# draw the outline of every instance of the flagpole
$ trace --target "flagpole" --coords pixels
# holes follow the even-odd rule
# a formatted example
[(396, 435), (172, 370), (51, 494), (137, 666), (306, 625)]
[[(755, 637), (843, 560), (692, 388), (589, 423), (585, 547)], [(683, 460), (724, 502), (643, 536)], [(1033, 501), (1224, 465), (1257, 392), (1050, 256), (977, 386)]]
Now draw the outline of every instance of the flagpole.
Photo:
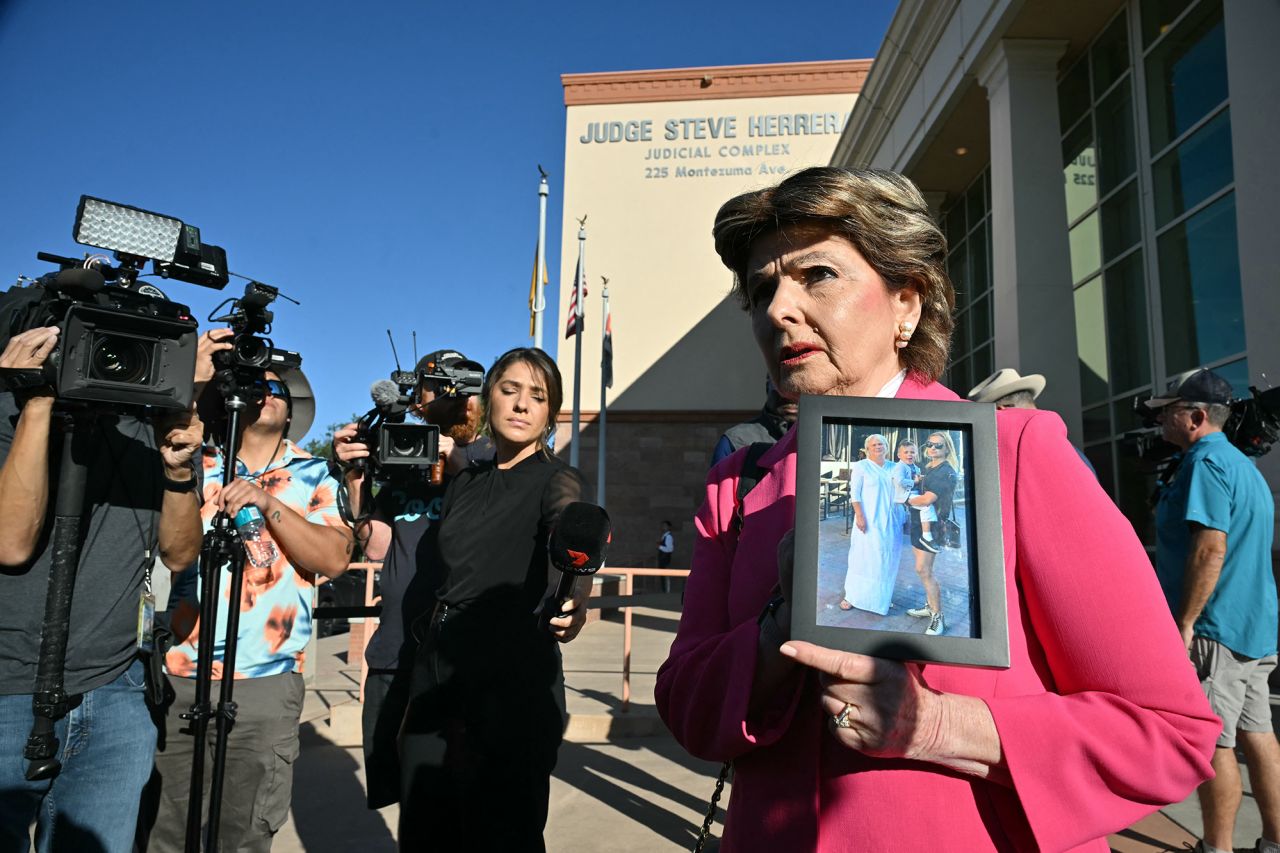
[(606, 414), (607, 410), (606, 389), (606, 376), (604, 360), (604, 345), (608, 337), (610, 320), (609, 304), (608, 279), (602, 276), (603, 303), (603, 311), (601, 324), (602, 338), (602, 350), (600, 396), (598, 415), (598, 469), (597, 500), (598, 506), (605, 507), (606, 481)]
[(578, 234), (579, 247), (578, 272), (575, 276), (576, 298), (575, 335), (575, 354), (570, 454), (570, 465), (575, 468), (579, 467), (580, 421), (580, 397), (582, 346), (582, 331), (584, 311), (585, 245), (586, 237), (585, 226), (586, 216), (579, 220), (580, 226)]
[(539, 220), (535, 267), (534, 340), (534, 348), (543, 349), (543, 318), (545, 306), (543, 271), (545, 264), (545, 242), (546, 210), (549, 190), (546, 173), (539, 164), (540, 182), (538, 191), (539, 197)]

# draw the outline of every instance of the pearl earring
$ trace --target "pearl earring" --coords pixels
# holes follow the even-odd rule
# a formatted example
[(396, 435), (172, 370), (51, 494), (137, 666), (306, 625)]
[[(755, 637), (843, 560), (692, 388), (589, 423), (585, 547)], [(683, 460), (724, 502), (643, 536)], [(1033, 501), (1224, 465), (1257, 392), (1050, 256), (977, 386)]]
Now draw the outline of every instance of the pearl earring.
[(912, 336), (914, 329), (914, 325), (908, 321), (904, 321), (899, 323), (899, 332), (895, 344), (898, 349), (902, 349), (907, 346)]

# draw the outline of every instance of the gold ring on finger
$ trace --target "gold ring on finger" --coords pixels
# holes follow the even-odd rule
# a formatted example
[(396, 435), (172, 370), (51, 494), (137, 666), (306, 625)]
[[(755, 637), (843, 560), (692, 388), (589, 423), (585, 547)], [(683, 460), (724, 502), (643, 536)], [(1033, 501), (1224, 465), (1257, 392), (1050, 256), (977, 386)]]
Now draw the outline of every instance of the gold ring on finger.
[(833, 722), (837, 728), (852, 728), (853, 724), (850, 718), (851, 713), (857, 706), (852, 703), (846, 703), (841, 711), (832, 717)]

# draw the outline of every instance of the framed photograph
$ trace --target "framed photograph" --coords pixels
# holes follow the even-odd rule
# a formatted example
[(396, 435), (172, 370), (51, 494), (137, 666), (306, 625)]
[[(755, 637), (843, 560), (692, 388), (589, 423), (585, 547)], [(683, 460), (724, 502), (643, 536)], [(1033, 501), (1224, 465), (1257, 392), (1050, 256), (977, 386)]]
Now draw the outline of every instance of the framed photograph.
[(827, 647), (899, 660), (1001, 668), (1009, 666), (999, 473), (994, 406), (982, 404), (861, 397), (805, 396), (800, 401), (796, 489), (796, 547), (792, 597), (792, 636)]

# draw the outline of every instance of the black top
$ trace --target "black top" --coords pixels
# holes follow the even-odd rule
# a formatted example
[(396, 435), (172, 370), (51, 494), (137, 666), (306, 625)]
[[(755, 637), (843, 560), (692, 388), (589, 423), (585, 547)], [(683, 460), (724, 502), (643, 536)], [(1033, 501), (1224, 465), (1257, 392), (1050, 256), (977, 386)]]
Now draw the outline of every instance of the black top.
[[(91, 449), (85, 499), (82, 548), (74, 587), (65, 668), (65, 690), (70, 694), (83, 693), (112, 681), (128, 667), (136, 653), (137, 620), (145, 570), (154, 554), (162, 496), (162, 465), (150, 424), (132, 416), (100, 415), (88, 430), (86, 445)], [(24, 565), (0, 569), (0, 694), (32, 694), (45, 609), (52, 552), (52, 534), (62, 438), (55, 428), (49, 447), (49, 506), (32, 561)], [(19, 411), (12, 392), (0, 392), (0, 466), (5, 461), (13, 442)]]
[(436, 597), (451, 606), (466, 608), (481, 603), (525, 607), (532, 612), (540, 603), (550, 580), (558, 580), (548, 562), (547, 545), (551, 529), (562, 508), (573, 501), (587, 500), (587, 486), (580, 472), (553, 456), (539, 452), (504, 471), (491, 462), (468, 469), (456, 476), (446, 492), (437, 541), (446, 577)]
[(934, 507), (939, 520), (950, 518), (955, 487), (957, 480), (956, 472), (949, 462), (944, 462), (933, 468), (923, 467), (923, 478), (920, 485), (921, 493), (928, 492), (933, 492), (937, 497)]

